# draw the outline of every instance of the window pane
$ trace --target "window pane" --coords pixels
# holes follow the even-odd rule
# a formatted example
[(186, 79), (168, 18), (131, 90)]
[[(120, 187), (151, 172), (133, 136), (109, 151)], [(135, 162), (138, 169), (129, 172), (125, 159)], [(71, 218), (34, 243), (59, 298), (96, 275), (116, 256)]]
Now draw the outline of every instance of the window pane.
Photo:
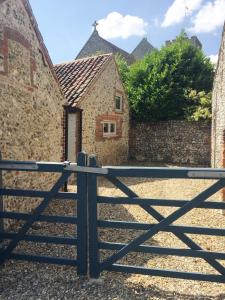
[(110, 133), (115, 133), (115, 125), (116, 124), (112, 123), (110, 125)]
[(121, 110), (121, 97), (120, 96), (116, 96), (115, 99), (116, 104), (116, 108), (117, 110)]
[(104, 133), (108, 133), (109, 129), (108, 131), (109, 127), (109, 124), (108, 123), (104, 123), (103, 126), (103, 131)]

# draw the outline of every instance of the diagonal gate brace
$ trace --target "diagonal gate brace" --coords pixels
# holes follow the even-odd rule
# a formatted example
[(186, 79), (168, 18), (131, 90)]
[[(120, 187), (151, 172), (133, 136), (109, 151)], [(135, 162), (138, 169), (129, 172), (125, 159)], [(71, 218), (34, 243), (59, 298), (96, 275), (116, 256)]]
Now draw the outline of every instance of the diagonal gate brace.
[(0, 254), (0, 265), (4, 263), (6, 259), (8, 259), (12, 253), (15, 248), (16, 248), (18, 244), (24, 237), (34, 222), (38, 220), (38, 218), (48, 205), (51, 200), (68, 178), (70, 176), (71, 172), (64, 172), (60, 177), (52, 188), (47, 195), (42, 201), (40, 205), (34, 210), (34, 212), (26, 223), (21, 227), (16, 236), (9, 244)]
[[(140, 205), (143, 209), (160, 222), (157, 224), (147, 232), (135, 239), (129, 244), (124, 247), (117, 253), (108, 258), (101, 263), (101, 270), (105, 269), (111, 265), (118, 260), (125, 256), (128, 252), (132, 250), (136, 247), (143, 243), (161, 230), (165, 226), (169, 225), (181, 217), (189, 211), (214, 194), (222, 188), (223, 188), (225, 184), (225, 180), (221, 179), (201, 193), (189, 202), (166, 218), (165, 218), (156, 210), (150, 206), (144, 205)], [(106, 176), (107, 179), (116, 186), (129, 197), (137, 197), (139, 196), (118, 179), (114, 177), (110, 176)], [(186, 235), (182, 233), (173, 233), (177, 237), (189, 247), (195, 250), (202, 250), (202, 248)], [(220, 273), (225, 276), (225, 268), (218, 262), (214, 259), (210, 258), (205, 258), (205, 261), (208, 263)]]

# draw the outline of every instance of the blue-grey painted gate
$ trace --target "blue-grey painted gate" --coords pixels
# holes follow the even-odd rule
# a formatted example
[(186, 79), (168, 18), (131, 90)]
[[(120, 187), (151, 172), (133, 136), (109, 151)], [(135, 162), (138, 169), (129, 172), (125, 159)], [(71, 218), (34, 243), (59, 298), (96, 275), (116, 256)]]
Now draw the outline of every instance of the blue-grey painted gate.
[[(5, 232), (0, 232), (0, 238), (11, 240), (7, 248), (2, 250), (0, 254), (0, 264), (9, 258), (77, 266), (78, 275), (89, 275), (93, 278), (98, 278), (104, 270), (110, 271), (197, 280), (220, 282), (225, 282), (225, 268), (220, 261), (225, 259), (225, 252), (208, 251), (203, 249), (186, 234), (217, 236), (225, 237), (225, 229), (191, 226), (174, 225), (172, 224), (194, 208), (215, 209), (225, 209), (225, 203), (206, 200), (220, 190), (225, 187), (225, 169), (177, 168), (111, 167), (98, 167), (95, 156), (89, 156), (89, 164), (85, 154), (81, 153), (78, 157), (78, 164), (56, 163), (11, 162), (4, 161), (0, 162), (0, 168), (5, 170), (14, 168), (14, 170), (46, 172), (58, 172), (62, 175), (49, 192), (40, 191), (1, 189), (0, 194), (4, 196), (43, 197), (43, 200), (32, 215), (8, 212), (0, 212), (0, 218), (22, 219), (27, 221), (17, 234), (12, 234)], [(191, 200), (146, 199), (140, 197), (121, 181), (123, 177), (186, 179), (216, 179), (213, 184)], [(131, 252), (148, 253), (171, 256), (196, 257), (202, 259), (215, 269), (215, 274), (210, 274), (146, 268), (139, 266), (118, 264), (118, 261)], [(138, 205), (159, 222), (152, 224), (111, 220), (102, 220), (98, 218), (98, 207), (99, 203), (110, 204), (119, 204)], [(29, 254), (17, 254), (13, 251), (21, 240), (59, 244), (77, 245), (77, 258), (71, 259), (36, 256), (29, 256)], [(28, 235), (27, 232), (35, 220), (51, 222), (63, 222), (77, 224), (77, 238), (55, 237)], [(52, 198), (67, 199), (74, 199), (77, 203), (77, 217), (46, 216), (41, 214)], [(98, 228), (111, 228), (143, 230), (146, 232), (127, 244), (122, 241), (115, 243), (99, 240)], [(188, 246), (189, 249), (179, 249), (144, 245), (145, 241), (157, 234), (159, 232), (170, 232)], [(102, 196), (98, 194), (98, 188), (97, 179), (100, 175), (104, 177), (124, 193), (127, 197)], [(73, 171), (77, 173), (77, 193), (70, 193), (58, 192)], [(165, 217), (154, 207), (158, 206), (177, 207), (176, 211)], [(101, 261), (100, 249), (117, 251), (116, 253)], [(89, 263), (89, 272), (87, 271)]]
[[(217, 228), (198, 227), (173, 225), (174, 222), (183, 216), (194, 208), (215, 209), (225, 209), (225, 202), (205, 201), (225, 186), (225, 170), (221, 169), (166, 168), (113, 167), (107, 167), (107, 174), (103, 176), (128, 197), (120, 197), (100, 196), (97, 192), (97, 180), (98, 174), (88, 174), (89, 230), (89, 240), (90, 276), (97, 279), (104, 270), (110, 271), (176, 278), (197, 280), (219, 282), (225, 283), (225, 267), (217, 260), (225, 260), (225, 252), (222, 253), (204, 250), (186, 234), (195, 234), (217, 236), (225, 236), (225, 229)], [(207, 179), (217, 179), (217, 181), (190, 201), (161, 199), (151, 199), (141, 198), (120, 180), (124, 177), (151, 178), (159, 178)], [(206, 274), (190, 272), (146, 268), (138, 266), (123, 265), (116, 262), (131, 252), (149, 253), (163, 255), (173, 256), (194, 257), (202, 258), (215, 269), (217, 274)], [(98, 203), (111, 204), (119, 204), (138, 205), (159, 222), (152, 224), (111, 220), (98, 220)], [(98, 228), (107, 228), (145, 230), (145, 232), (126, 245), (124, 242), (116, 243), (100, 241), (98, 235)], [(170, 232), (188, 246), (189, 249), (182, 249), (158, 247), (142, 244), (147, 240), (152, 237), (160, 231), (165, 232)], [(165, 217), (157, 211), (156, 206), (179, 207), (176, 211)], [(104, 260), (100, 258), (100, 249), (109, 250), (118, 251)], [(90, 161), (91, 167), (96, 167), (96, 161), (93, 156)]]
[[(9, 244), (0, 251), (0, 265), (4, 263), (7, 259), (23, 260), (64, 265), (77, 266), (77, 273), (80, 275), (87, 275), (87, 174), (83, 172), (77, 172), (77, 193), (71, 192), (70, 193), (60, 192), (60, 190), (71, 174), (81, 167), (85, 168), (87, 164), (87, 155), (84, 153), (80, 153), (77, 160), (77, 164), (61, 163), (57, 163), (5, 161), (0, 161), (0, 170), (12, 170), (25, 172), (42, 172), (59, 173), (60, 177), (49, 191), (44, 191), (0, 188), (0, 196), (10, 196), (44, 198), (32, 214), (9, 212), (4, 212), (0, 211), (0, 218), (7, 219), (25, 220), (25, 222), (16, 234), (3, 231), (0, 234), (0, 239), (5, 239), (10, 240)], [(25, 254), (15, 253), (14, 251), (19, 242), (24, 240), (31, 242), (42, 243), (46, 243), (77, 246), (77, 257), (73, 259), (69, 258), (64, 258)], [(36, 221), (44, 222), (73, 224), (77, 226), (77, 237), (50, 236), (27, 234), (32, 225)], [(41, 215), (53, 199), (59, 199), (63, 201), (68, 198), (77, 202), (77, 216), (65, 216)]]

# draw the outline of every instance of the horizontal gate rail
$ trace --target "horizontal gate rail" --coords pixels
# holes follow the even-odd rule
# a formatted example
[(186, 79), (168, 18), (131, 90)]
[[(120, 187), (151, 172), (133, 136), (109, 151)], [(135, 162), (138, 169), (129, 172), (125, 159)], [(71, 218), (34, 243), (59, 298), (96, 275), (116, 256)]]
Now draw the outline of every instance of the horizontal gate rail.
[[(183, 233), (194, 234), (211, 235), (220, 236), (225, 236), (225, 229), (221, 228), (200, 227), (176, 225), (168, 225), (170, 226), (166, 226), (161, 229), (162, 232), (171, 232), (175, 234), (179, 234)], [(109, 220), (98, 220), (98, 226), (104, 228), (108, 228), (127, 229), (144, 230), (148, 230), (154, 227), (157, 224), (152, 224), (133, 222), (128, 222)]]
[[(153, 254), (163, 255), (180, 256), (188, 257), (205, 258), (212, 258), (221, 260), (225, 260), (225, 252), (217, 252), (200, 250), (196, 251), (196, 250), (185, 249), (169, 248), (150, 246), (141, 245), (136, 248), (132, 249), (132, 252), (139, 252)], [(99, 242), (99, 247), (100, 249), (111, 250), (120, 250), (124, 247), (128, 245), (129, 244), (115, 243), (103, 242)]]
[[(40, 162), (32, 161), (34, 162), (28, 161), (21, 161), (5, 160), (1, 160), (0, 163), (0, 169), (4, 170), (13, 171), (22, 171), (41, 172), (60, 173), (62, 173), (66, 169), (67, 163), (44, 162)], [(73, 163), (73, 165), (77, 166), (78, 165)]]
[(108, 170), (108, 176), (117, 177), (128, 177), (151, 178), (155, 178), (180, 179), (184, 178), (191, 179), (218, 179), (225, 178), (225, 169), (201, 168), (179, 168), (157, 167), (128, 167), (118, 166), (120, 167), (114, 166), (103, 166), (103, 168)]
[[(23, 237), (21, 240), (26, 241), (32, 242), (47, 243), (55, 244), (68, 245), (77, 245), (77, 238), (60, 236), (51, 236), (45, 235), (47, 236), (38, 235), (34, 235), (30, 234)], [(0, 232), (0, 238), (9, 239), (13, 239), (15, 236), (16, 238), (16, 233), (6, 232)]]
[[(58, 223), (73, 224), (77, 224), (77, 217), (73, 217), (52, 215), (39, 215), (38, 217), (37, 215), (36, 221), (48, 222), (51, 223)], [(0, 212), (0, 218), (14, 219), (17, 220), (29, 220), (31, 215), (29, 214), (23, 213), (5, 212)]]
[[(190, 202), (189, 200), (179, 200), (159, 199), (138, 198), (137, 197), (133, 198), (123, 197), (116, 197), (98, 196), (97, 199), (98, 203), (101, 203), (108, 204), (106, 203), (117, 204), (140, 205), (162, 206), (177, 207), (181, 207), (186, 204)], [(221, 209), (225, 209), (225, 202), (207, 201), (196, 206), (196, 208), (202, 208)]]
[(55, 264), (71, 266), (77, 266), (78, 264), (77, 260), (73, 259), (62, 258), (46, 256), (28, 255), (24, 254), (14, 253), (12, 254), (11, 254), (9, 258), (11, 259), (18, 260), (23, 260), (33, 262), (45, 263), (50, 264)]
[(92, 168), (86, 166), (78, 165), (76, 164), (78, 163), (65, 162), (61, 163), (51, 162), (37, 162), (23, 161), (1, 160), (0, 163), (0, 170), (17, 171), (43, 172), (60, 173), (64, 172), (64, 171), (89, 173), (93, 173), (105, 175), (109, 173), (107, 168), (98, 168), (100, 167)]
[(134, 274), (149, 275), (153, 276), (168, 277), (182, 279), (194, 280), (203, 281), (208, 281), (212, 282), (225, 283), (225, 276), (219, 275), (207, 274), (197, 273), (187, 272), (175, 271), (163, 269), (154, 269), (141, 267), (133, 266), (122, 265), (118, 264), (114, 264), (114, 265), (108, 267), (107, 270), (110, 271), (127, 273)]
[[(41, 198), (46, 197), (49, 192), (48, 191), (30, 190), (9, 189), (1, 189), (0, 194), (3, 196), (7, 196), (26, 197), (32, 197)], [(59, 192), (54, 195), (54, 199), (58, 199), (63, 200), (61, 199), (70, 200), (77, 200), (77, 193), (67, 192)]]

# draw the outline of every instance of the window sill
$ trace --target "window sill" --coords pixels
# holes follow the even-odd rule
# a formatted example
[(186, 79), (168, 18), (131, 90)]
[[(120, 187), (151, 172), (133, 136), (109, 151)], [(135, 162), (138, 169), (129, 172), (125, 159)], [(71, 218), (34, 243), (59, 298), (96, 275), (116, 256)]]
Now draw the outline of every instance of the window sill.
[(115, 110), (115, 113), (119, 114), (123, 114), (123, 110)]
[(113, 134), (111, 135), (103, 135), (104, 140), (105, 139), (114, 138), (118, 137), (118, 135)]

